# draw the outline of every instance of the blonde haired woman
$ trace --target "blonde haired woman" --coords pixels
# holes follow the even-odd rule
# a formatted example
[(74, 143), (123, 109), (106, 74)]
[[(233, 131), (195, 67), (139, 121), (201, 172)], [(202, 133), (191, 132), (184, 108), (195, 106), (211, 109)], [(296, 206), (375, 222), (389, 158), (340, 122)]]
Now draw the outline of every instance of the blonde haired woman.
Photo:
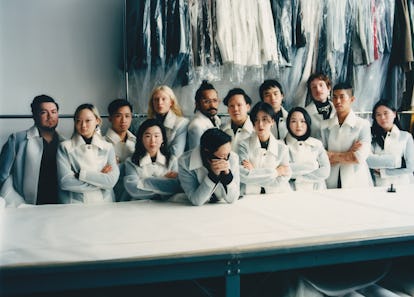
[(81, 104), (76, 110), (74, 116), (74, 132), (71, 138), (61, 143), (58, 150), (57, 156), (58, 178), (61, 192), (60, 199), (62, 203), (93, 203), (110, 202), (114, 201), (114, 197), (113, 188), (119, 177), (119, 171), (115, 155), (114, 149), (111, 143), (105, 141), (100, 134), (99, 131), (102, 120), (96, 107), (91, 104)]
[(187, 130), (189, 120), (183, 116), (182, 110), (172, 89), (164, 84), (155, 88), (152, 92), (148, 105), (148, 118), (154, 118), (159, 120), (163, 125), (167, 134), (167, 141), (170, 152), (173, 156), (178, 157), (184, 152), (186, 146)]

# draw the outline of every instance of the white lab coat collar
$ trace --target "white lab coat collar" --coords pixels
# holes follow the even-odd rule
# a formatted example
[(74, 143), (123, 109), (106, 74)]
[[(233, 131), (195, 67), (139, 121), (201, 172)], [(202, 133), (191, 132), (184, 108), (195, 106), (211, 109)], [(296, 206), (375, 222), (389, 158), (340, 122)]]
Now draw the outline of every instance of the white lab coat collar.
[[(112, 128), (108, 128), (107, 133), (106, 131), (106, 136), (111, 142), (115, 144), (121, 142), (121, 138), (120, 137)], [(127, 131), (127, 141), (130, 140), (134, 142), (136, 142), (136, 138), (134, 134), (128, 130)]]
[(165, 118), (163, 123), (164, 127), (171, 129), (173, 129), (175, 125), (177, 119), (177, 115), (170, 109), (167, 114)]
[[(269, 142), (267, 150), (268, 153), (272, 154), (277, 156), (279, 152), (278, 147), (278, 141), (274, 136), (273, 134), (270, 134)], [(253, 150), (262, 149), (261, 146), (259, 138), (255, 132), (254, 131), (253, 137), (250, 137), (250, 145), (249, 145)]]
[(387, 133), (387, 136), (392, 136), (390, 137), (394, 138), (398, 139), (401, 133), (400, 129), (394, 124), (390, 132)]
[[(166, 166), (167, 162), (167, 160), (165, 156), (159, 151), (156, 156), (155, 164), (156, 163), (157, 163), (161, 165)], [(145, 166), (153, 163), (149, 154), (148, 152), (140, 161), (140, 167), (144, 167)]]
[[(204, 124), (204, 126), (208, 127), (213, 125), (212, 121), (205, 115), (200, 111), (198, 109), (194, 117), (200, 119), (198, 120), (202, 120)], [(221, 124), (221, 120), (216, 114), (214, 117), (216, 125), (215, 127), (219, 128)]]
[[(99, 148), (100, 149), (104, 149), (107, 142), (98, 134), (96, 133), (94, 133), (91, 144)], [(74, 148), (75, 147), (82, 145), (86, 145), (86, 143), (82, 137), (82, 136), (77, 133), (72, 137), (71, 141)]]
[(312, 137), (309, 137), (305, 140), (304, 141), (300, 141), (295, 138), (289, 133), (286, 136), (286, 143), (290, 145), (298, 145), (302, 143), (313, 147), (318, 145), (318, 140)]
[(204, 167), (201, 156), (200, 147), (197, 147), (192, 150), (189, 165), (189, 170), (193, 170), (198, 169)]
[[(254, 132), (254, 128), (253, 124), (249, 118), (248, 116), (246, 120), (240, 129), (250, 134)], [(231, 124), (232, 124), (231, 118), (223, 127), (222, 130), (225, 131), (232, 130)]]
[[(353, 110), (352, 109), (345, 119), (345, 120), (342, 125), (342, 126), (347, 125), (351, 127), (352, 128), (354, 128), (357, 122), (357, 117)], [(339, 126), (338, 116), (335, 117), (337, 125)]]

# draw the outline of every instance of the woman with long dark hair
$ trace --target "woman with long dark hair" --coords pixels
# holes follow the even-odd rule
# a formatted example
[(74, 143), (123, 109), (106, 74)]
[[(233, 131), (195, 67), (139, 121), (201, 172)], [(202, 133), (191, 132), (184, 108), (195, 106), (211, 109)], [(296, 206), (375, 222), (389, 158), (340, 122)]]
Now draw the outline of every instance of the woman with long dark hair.
[(180, 192), (180, 187), (177, 176), (178, 174), (177, 161), (175, 157), (171, 155), (168, 149), (166, 133), (165, 129), (161, 123), (155, 119), (148, 119), (141, 124), (138, 130), (136, 137), (137, 140), (135, 150), (132, 156), (126, 160), (125, 170), (124, 185), (126, 190), (133, 200), (138, 199), (160, 199), (164, 200), (169, 198), (173, 194)]
[(402, 130), (395, 108), (388, 101), (380, 100), (374, 106), (372, 114), (373, 123), (371, 128), (372, 140), (371, 146), (372, 148), (372, 154), (368, 157), (367, 162), (372, 172), (376, 186), (388, 186), (391, 184), (407, 184), (413, 181), (414, 161), (414, 147), (412, 135), (408, 132)]

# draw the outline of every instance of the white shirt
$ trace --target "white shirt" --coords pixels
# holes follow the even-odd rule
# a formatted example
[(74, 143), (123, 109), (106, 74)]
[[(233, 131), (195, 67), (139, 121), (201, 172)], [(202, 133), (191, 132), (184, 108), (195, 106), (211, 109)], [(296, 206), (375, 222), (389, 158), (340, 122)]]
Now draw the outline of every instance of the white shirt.
[(127, 158), (131, 156), (135, 150), (136, 138), (134, 134), (128, 130), (127, 133), (127, 138), (125, 142), (121, 141), (120, 137), (112, 128), (108, 128), (105, 138), (105, 139), (113, 145), (118, 162), (120, 163), (124, 162)]
[(258, 137), (256, 133), (253, 133), (249, 138), (240, 143), (238, 152), (240, 161), (247, 160), (253, 164), (254, 168), (249, 170), (240, 165), (241, 190), (242, 194), (259, 194), (261, 191), (261, 187), (265, 188), (265, 193), (286, 192), (291, 191), (289, 183), (290, 176), (279, 176), (276, 168), (281, 165), (289, 165), (289, 154), (287, 146), (281, 140), (276, 140), (274, 136), (270, 135), (269, 143), (267, 149), (262, 148)]
[(235, 134), (231, 126), (231, 118), (226, 124), (222, 126), (222, 130), (230, 136), (232, 137), (232, 141), (231, 145), (234, 152), (237, 152), (239, 144), (244, 140), (251, 136), (251, 135), (254, 131), (254, 128), (252, 123), (250, 119), (248, 117), (242, 127), (237, 129), (236, 133)]
[(170, 110), (167, 114), (164, 120), (163, 124), (166, 130), (168, 146), (172, 155), (178, 157), (184, 152), (186, 144), (187, 136), (187, 132), (189, 121), (187, 118), (177, 116), (174, 112)]
[(275, 138), (278, 139), (283, 140), (286, 136), (288, 132), (286, 124), (288, 113), (282, 106), (281, 108), (282, 114), (283, 115), (279, 118), (278, 123), (276, 123), (272, 126), (271, 131)]
[(366, 160), (370, 153), (371, 134), (369, 121), (356, 116), (352, 110), (346, 118), (342, 125), (339, 125), (337, 116), (327, 120), (323, 121), (321, 131), (322, 141), (326, 150), (334, 152), (347, 152), (356, 140), (362, 142), (362, 146), (358, 151), (354, 153), (358, 161), (358, 164), (339, 164), (331, 165), (331, 170), (330, 175), (326, 181), (328, 188), (337, 188), (338, 184), (338, 177), (340, 171), (341, 183), (342, 188), (368, 187), (373, 185), (368, 166)]
[[(407, 184), (413, 181), (414, 161), (414, 149), (413, 138), (411, 134), (405, 131), (401, 131), (398, 127), (394, 125), (390, 132), (387, 133), (384, 142), (384, 150), (376, 143), (372, 143), (372, 154), (368, 157), (367, 162), (370, 168), (375, 169), (379, 169), (379, 174), (374, 172), (375, 184), (377, 186), (390, 186), (391, 183), (396, 184)], [(405, 168), (401, 168), (403, 156), (405, 161)]]
[[(308, 104), (305, 108), (311, 118), (311, 136), (320, 140), (321, 138), (321, 125), (323, 121), (325, 121), (322, 114), (319, 114), (315, 104), (312, 100), (312, 102)], [(332, 109), (331, 113), (329, 118), (333, 118), (335, 116), (336, 112), (332, 102), (330, 100), (329, 103)]]
[(194, 116), (190, 122), (188, 126), (187, 141), (188, 150), (194, 149), (195, 147), (199, 146), (201, 137), (204, 132), (209, 129), (214, 127), (219, 128), (221, 124), (221, 120), (218, 116), (214, 116), (215, 122), (215, 126), (209, 118), (199, 111), (197, 111)]
[(288, 134), (285, 140), (289, 150), (290, 162), (290, 166), (292, 170), (292, 179), (295, 179), (291, 183), (294, 190), (315, 190), (326, 189), (325, 179), (330, 175), (330, 164), (328, 156), (321, 141), (313, 137), (309, 137), (303, 141), (299, 141), (289, 133)]

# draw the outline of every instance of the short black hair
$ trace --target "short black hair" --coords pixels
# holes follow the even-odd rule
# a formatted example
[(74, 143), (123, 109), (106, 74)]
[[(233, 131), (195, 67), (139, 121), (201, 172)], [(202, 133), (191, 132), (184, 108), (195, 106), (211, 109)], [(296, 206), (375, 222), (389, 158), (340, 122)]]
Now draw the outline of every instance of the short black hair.
[(263, 94), (265, 91), (275, 87), (277, 87), (280, 91), (283, 96), (284, 94), (281, 84), (276, 80), (272, 79), (267, 79), (269, 80), (266, 80), (260, 85), (259, 90), (259, 94), (262, 101), (263, 101)]
[(235, 95), (241, 95), (244, 97), (246, 104), (252, 104), (252, 100), (246, 93), (243, 89), (239, 88), (234, 88), (230, 90), (229, 91), (223, 100), (224, 105), (228, 106), (228, 102), (231, 97)]
[(286, 122), (286, 125), (289, 133), (296, 138), (293, 132), (291, 131), (290, 126), (290, 121), (293, 113), (295, 112), (299, 112), (303, 114), (305, 121), (307, 125), (307, 130), (305, 134), (301, 137), (301, 140), (306, 140), (311, 134), (311, 122), (312, 124), (311, 118), (309, 114), (306, 110), (305, 108), (298, 106), (296, 107), (294, 107), (289, 111)]
[(203, 91), (209, 90), (213, 90), (217, 91), (212, 84), (207, 81), (208, 80), (203, 80), (200, 86), (197, 90), (195, 96), (195, 102), (199, 102), (202, 98), (202, 95)]
[(127, 100), (123, 99), (115, 99), (109, 104), (107, 109), (110, 116), (114, 115), (120, 107), (127, 106), (130, 108), (131, 112), (133, 112), (133, 108), (131, 104)]
[(259, 111), (265, 112), (267, 114), (273, 119), (275, 119), (276, 115), (276, 114), (272, 106), (266, 102), (260, 101), (261, 102), (257, 102), (253, 107), (250, 113), (250, 119), (252, 123), (255, 123), (257, 115)]
[(40, 111), (40, 105), (43, 103), (50, 102), (55, 104), (57, 109), (58, 110), (59, 110), (59, 106), (53, 98), (47, 95), (42, 94), (35, 97), (34, 98), (31, 104), (31, 110), (33, 115), (38, 114)]
[(216, 152), (219, 147), (227, 143), (231, 143), (232, 139), (228, 134), (221, 130), (217, 128), (210, 128), (203, 133), (200, 140), (200, 145), (201, 151), (206, 150), (211, 153), (212, 153)]
[(333, 88), (333, 91), (338, 90), (349, 90), (349, 88), (352, 92), (353, 88), (352, 85), (348, 82), (341, 82), (337, 83)]

